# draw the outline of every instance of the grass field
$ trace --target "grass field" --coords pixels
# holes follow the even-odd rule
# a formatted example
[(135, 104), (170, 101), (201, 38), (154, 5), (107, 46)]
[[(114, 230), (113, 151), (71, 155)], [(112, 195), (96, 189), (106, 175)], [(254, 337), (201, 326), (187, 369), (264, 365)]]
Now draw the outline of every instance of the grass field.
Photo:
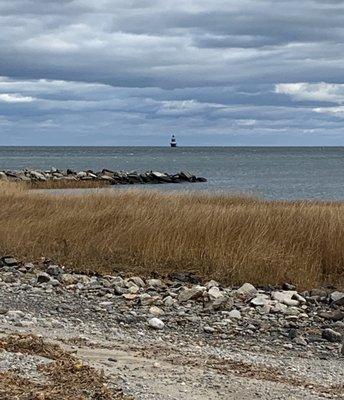
[(344, 280), (344, 203), (296, 202), (275, 202), (243, 197), (215, 196), (196, 194), (168, 194), (150, 191), (119, 191), (115, 194), (104, 194), (61, 196), (34, 193), (14, 184), (3, 183), (0, 188), (0, 252), (29, 260), (44, 256), (80, 271), (110, 272), (114, 269), (146, 274), (156, 271), (163, 274), (171, 272), (188, 271), (229, 284), (239, 284), (246, 281), (262, 285), (290, 282), (297, 284), (301, 288), (311, 288), (327, 283), (343, 286)]

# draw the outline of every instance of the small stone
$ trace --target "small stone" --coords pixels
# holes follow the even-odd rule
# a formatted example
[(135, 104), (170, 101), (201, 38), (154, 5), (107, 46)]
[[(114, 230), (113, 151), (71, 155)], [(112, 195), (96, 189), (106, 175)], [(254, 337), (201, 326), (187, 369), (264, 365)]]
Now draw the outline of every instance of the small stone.
[(147, 280), (147, 286), (158, 288), (163, 286), (162, 281), (159, 279), (151, 279)]
[(138, 287), (144, 287), (145, 285), (144, 281), (142, 280), (143, 279), (137, 276), (133, 276), (135, 277), (131, 277), (130, 280), (135, 283)]
[(229, 318), (237, 319), (241, 319), (242, 318), (241, 314), (239, 310), (233, 310), (229, 312), (228, 315)]
[(236, 295), (246, 298), (253, 297), (257, 292), (257, 290), (252, 284), (248, 283), (244, 283), (240, 288), (235, 291)]
[(284, 291), (285, 290), (295, 290), (296, 288), (295, 286), (289, 283), (284, 283), (282, 287)]
[(161, 330), (163, 329), (165, 325), (163, 321), (162, 321), (158, 318), (152, 318), (148, 320), (149, 326), (153, 328), (154, 329)]
[(305, 340), (303, 336), (298, 336), (292, 341), (295, 343), (301, 346), (306, 346), (308, 344), (306, 340)]
[(167, 296), (163, 301), (165, 305), (165, 306), (169, 307), (173, 306), (174, 302), (174, 300), (171, 296)]
[(203, 332), (209, 333), (213, 333), (215, 332), (215, 328), (208, 326), (204, 326), (203, 330), (205, 331)]
[(63, 273), (63, 269), (57, 265), (49, 265), (46, 270), (47, 273), (52, 276), (56, 277)]
[(136, 294), (140, 291), (139, 287), (134, 284), (128, 289), (130, 291), (128, 292), (132, 294)]
[(217, 281), (213, 280), (210, 281), (205, 284), (205, 287), (208, 289), (210, 289), (214, 287), (219, 287), (219, 283)]
[(217, 286), (212, 286), (208, 291), (208, 293), (210, 300), (216, 300), (224, 297), (223, 293), (221, 292)]
[(44, 283), (48, 283), (49, 282), (51, 278), (50, 277), (47, 273), (43, 272), (42, 272), (37, 275), (36, 280), (38, 284)]
[(157, 317), (159, 316), (164, 315), (164, 311), (163, 310), (156, 306), (151, 306), (149, 310), (150, 314), (151, 314)]
[(205, 291), (205, 287), (196, 285), (189, 289), (190, 288), (186, 288), (179, 293), (178, 299), (180, 302), (184, 302), (188, 301), (192, 299), (196, 299), (202, 296), (204, 291)]
[(260, 306), (262, 307), (270, 304), (270, 301), (268, 296), (264, 294), (259, 294), (249, 302), (255, 306)]
[(334, 343), (341, 343), (342, 339), (342, 335), (338, 332), (334, 331), (333, 329), (327, 328), (322, 331), (322, 337), (328, 341)]
[(126, 293), (122, 295), (122, 297), (129, 301), (130, 301), (134, 300), (138, 298), (138, 295), (136, 294), (130, 293)]

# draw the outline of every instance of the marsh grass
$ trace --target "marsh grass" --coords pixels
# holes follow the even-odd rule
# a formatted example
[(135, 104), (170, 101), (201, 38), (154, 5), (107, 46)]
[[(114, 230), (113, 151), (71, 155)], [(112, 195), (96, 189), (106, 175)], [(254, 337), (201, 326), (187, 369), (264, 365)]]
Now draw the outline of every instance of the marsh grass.
[(63, 179), (59, 180), (36, 181), (28, 182), (23, 182), (17, 183), (29, 189), (70, 189), (97, 188), (108, 187), (110, 186), (109, 182), (105, 181), (95, 180), (90, 180)]
[(288, 281), (296, 284), (301, 288), (312, 288), (329, 282), (341, 287), (344, 281), (344, 203), (266, 201), (242, 196), (235, 197), (219, 195), (163, 193), (155, 191), (120, 191), (110, 194), (98, 193), (90, 195), (56, 196), (34, 193), (16, 185), (3, 184), (0, 188), (0, 252), (30, 260), (43, 256), (65, 264), (79, 271), (110, 272), (114, 269), (146, 274), (156, 271), (161, 274), (180, 271), (191, 271), (204, 277), (216, 279), (228, 284), (239, 284), (246, 281), (256, 284), (278, 284)]

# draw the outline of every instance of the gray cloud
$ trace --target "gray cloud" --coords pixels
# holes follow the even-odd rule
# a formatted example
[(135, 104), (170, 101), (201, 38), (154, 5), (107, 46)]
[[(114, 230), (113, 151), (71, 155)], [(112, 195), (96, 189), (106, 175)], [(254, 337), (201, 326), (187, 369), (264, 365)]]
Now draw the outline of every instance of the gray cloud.
[(0, 114), (0, 144), (46, 144), (78, 143), (81, 136), (86, 144), (144, 144), (148, 137), (151, 144), (164, 144), (166, 132), (177, 131), (185, 137), (185, 143), (244, 144), (288, 143), (319, 142), (344, 144), (340, 131), (344, 114), (342, 110), (342, 67), (344, 59), (344, 1), (244, 0), (239, 2), (194, 0), (186, 2), (167, 0), (62, 0), (0, 0)]

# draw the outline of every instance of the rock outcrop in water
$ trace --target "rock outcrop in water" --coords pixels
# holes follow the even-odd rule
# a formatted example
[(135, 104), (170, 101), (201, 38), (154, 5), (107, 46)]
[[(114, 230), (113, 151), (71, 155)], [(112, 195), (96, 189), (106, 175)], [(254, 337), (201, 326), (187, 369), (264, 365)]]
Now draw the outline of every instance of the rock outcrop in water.
[(70, 169), (64, 171), (52, 167), (50, 170), (43, 171), (37, 170), (31, 170), (27, 169), (18, 171), (0, 171), (0, 180), (19, 181), (33, 182), (56, 181), (66, 180), (75, 181), (99, 181), (113, 185), (122, 184), (150, 184), (173, 183), (179, 183), (188, 182), (192, 183), (199, 182), (207, 182), (205, 178), (196, 176), (187, 171), (182, 171), (176, 174), (172, 174), (156, 171), (152, 171), (141, 173), (134, 171), (129, 172), (121, 171), (112, 171), (107, 169), (97, 172), (91, 170), (81, 171), (78, 172)]

